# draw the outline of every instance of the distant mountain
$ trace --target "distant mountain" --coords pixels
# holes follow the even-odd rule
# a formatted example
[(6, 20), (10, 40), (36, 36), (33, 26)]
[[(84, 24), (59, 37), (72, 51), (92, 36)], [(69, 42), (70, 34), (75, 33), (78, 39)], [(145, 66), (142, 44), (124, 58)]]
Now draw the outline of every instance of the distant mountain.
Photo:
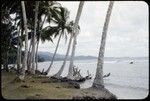
[[(126, 60), (141, 60), (145, 59), (148, 60), (148, 57), (105, 57), (104, 60), (123, 60), (121, 59)], [(39, 53), (38, 51), (38, 55), (41, 59), (42, 58), (43, 61), (51, 61), (52, 59), (53, 53), (40, 51)], [(75, 60), (86, 60), (93, 59), (97, 59), (97, 57), (93, 56), (85, 56), (81, 55), (79, 56), (75, 56)], [(64, 60), (65, 56), (65, 55), (60, 54), (56, 54), (54, 61), (60, 61)], [(70, 57), (70, 55), (68, 58), (69, 61)]]
[[(47, 52), (40, 52), (42, 51), (38, 52), (38, 55), (39, 57), (44, 59), (44, 61), (51, 61), (53, 56), (53, 53)], [(92, 59), (97, 59), (97, 57), (91, 56), (75, 56), (75, 60), (79, 60)], [(59, 61), (64, 60), (65, 56), (66, 55), (56, 54), (54, 61)], [(70, 57), (70, 55), (68, 58), (69, 61)]]
[(91, 56), (85, 56), (81, 55), (83, 56), (75, 56), (75, 60), (82, 60), (93, 59), (97, 59), (97, 57)]

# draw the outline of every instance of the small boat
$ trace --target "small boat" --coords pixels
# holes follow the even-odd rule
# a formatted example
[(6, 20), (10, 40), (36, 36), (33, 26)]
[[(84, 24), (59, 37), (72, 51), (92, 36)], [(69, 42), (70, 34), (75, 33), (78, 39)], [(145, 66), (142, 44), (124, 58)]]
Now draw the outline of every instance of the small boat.
[(133, 64), (133, 61), (131, 61), (130, 64)]

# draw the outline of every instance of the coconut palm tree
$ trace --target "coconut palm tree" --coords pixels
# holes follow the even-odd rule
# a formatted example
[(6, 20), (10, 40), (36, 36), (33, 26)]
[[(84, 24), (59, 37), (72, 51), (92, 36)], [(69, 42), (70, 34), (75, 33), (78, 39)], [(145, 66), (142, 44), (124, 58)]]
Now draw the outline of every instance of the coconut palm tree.
[[(21, 66), (21, 41), (20, 37), (19, 37), (18, 37), (17, 50), (18, 48), (17, 53), (17, 72), (19, 75), (19, 71)], [(18, 28), (18, 34), (17, 32), (18, 36), (20, 36), (20, 28)]]
[[(7, 12), (8, 11), (9, 12), (8, 15), (12, 14), (16, 14), (17, 16), (15, 17), (15, 21), (17, 18), (17, 21), (16, 26), (20, 28), (22, 34), (20, 35), (22, 36), (18, 36), (18, 40), (19, 38), (23, 40), (21, 41), (25, 41), (25, 35), (23, 35), (23, 33), (25, 29), (23, 27), (23, 22), (21, 8), (21, 2), (17, 1), (18, 2), (9, 1), (11, 2), (4, 2), (2, 7), (4, 8), (8, 8)], [(26, 10), (28, 12), (27, 15), (28, 22), (27, 20), (28, 30), (29, 28), (28, 33), (28, 39), (32, 39), (31, 36), (33, 32), (34, 28), (33, 26), (34, 26), (33, 22), (34, 20), (33, 16), (34, 14), (34, 10), (32, 9), (36, 8), (33, 6), (35, 6), (35, 2), (30, 1), (28, 2), (29, 1), (24, 2), (28, 5), (25, 6), (27, 7)], [(46, 7), (44, 6), (42, 6), (44, 4), (45, 5), (47, 1), (41, 1), (40, 4), (42, 5), (40, 6), (41, 8), (39, 13), (40, 17), (44, 15), (45, 14), (47, 14), (48, 17), (49, 15), (49, 20), (50, 22), (51, 18), (56, 16), (56, 13), (55, 15), (53, 9), (54, 11), (54, 9), (48, 5), (47, 5), (45, 6), (47, 7), (51, 8), (51, 11), (50, 10), (46, 10), (48, 9), (43, 7)], [(53, 8), (57, 9), (57, 8), (59, 5), (58, 3), (58, 5), (53, 7)], [(48, 15), (48, 11), (53, 12), (52, 13), (50, 16), (50, 14)], [(16, 41), (17, 39), (17, 37), (13, 38), (13, 41)], [(50, 4), (52, 6), (53, 6), (54, 2), (53, 4), (48, 2), (47, 4)], [(39, 20), (40, 24), (42, 23)], [(21, 50), (21, 49), (22, 48), (18, 49)], [(17, 45), (16, 43), (15, 45)]]
[(10, 2), (6, 1), (7, 2), (2, 2), (1, 10), (2, 9), (0, 12), (1, 14), (1, 44), (2, 52), (1, 50), (2, 56), (2, 61), (1, 61), (3, 65), (5, 70), (8, 71), (9, 71), (8, 64), (9, 60), (8, 62), (8, 58), (10, 54), (12, 49), (15, 48), (13, 44), (12, 46), (12, 40), (14, 36), (15, 34), (16, 36), (17, 30), (16, 32), (16, 28), (13, 23), (14, 22), (16, 21), (9, 15), (12, 14), (13, 5), (12, 7), (13, 3), (14, 4), (11, 0)]
[[(38, 58), (37, 54), (38, 52), (39, 40), (41, 36), (41, 31), (44, 31), (42, 29), (45, 22), (48, 22), (49, 24), (53, 21), (51, 20), (57, 19), (58, 14), (59, 16), (58, 11), (61, 6), (60, 4), (55, 1), (41, 1), (39, 7), (39, 15), (38, 20), (39, 18), (38, 27), (39, 25), (38, 30), (36, 37), (37, 37), (36, 54), (35, 53), (36, 61), (36, 69), (37, 71), (37, 66)], [(42, 22), (42, 16), (44, 16), (44, 20)], [(46, 39), (46, 37), (43, 39), (46, 40), (44, 39), (48, 40), (50, 39)], [(51, 36), (52, 34), (53, 33), (48, 34)], [(50, 40), (52, 41), (51, 37)]]
[(70, 31), (67, 20), (69, 19), (69, 12), (66, 8), (60, 7), (60, 16), (57, 16), (59, 17), (55, 20), (53, 21), (59, 24), (58, 25), (55, 30), (57, 30), (57, 33), (55, 34), (55, 38), (58, 34), (59, 36), (55, 50), (53, 56), (49, 67), (46, 71), (45, 74), (48, 74), (53, 64), (55, 56), (57, 52), (61, 37), (63, 36), (61, 35), (65, 35), (67, 37), (65, 33), (68, 32), (66, 33), (71, 33), (68, 31)]
[(104, 55), (105, 49), (106, 37), (108, 29), (108, 27), (109, 23), (112, 10), (114, 2), (115, 1), (110, 1), (109, 6), (107, 11), (107, 15), (106, 16), (104, 25), (102, 35), (101, 43), (99, 52), (97, 65), (96, 74), (92, 87), (99, 88), (103, 88), (104, 87), (103, 78), (103, 69)]
[(32, 49), (33, 59), (32, 58), (33, 62), (32, 60), (32, 66), (31, 73), (34, 74), (35, 74), (35, 47), (36, 33), (37, 27), (38, 15), (39, 1), (34, 1), (36, 2), (35, 7), (35, 20), (34, 31), (33, 40), (33, 44), (31, 45), (33, 45)]
[[(37, 65), (38, 61), (38, 51), (39, 43), (41, 35), (40, 32), (37, 34), (37, 39), (36, 52), (35, 56), (36, 60), (35, 59), (36, 65), (36, 72), (38, 69), (38, 63)], [(46, 15), (45, 14), (44, 20), (42, 22), (41, 27), (39, 23), (38, 25), (38, 30), (40, 30), (43, 26), (46, 19)], [(39, 22), (39, 21), (38, 20), (38, 22)], [(40, 27), (39, 28), (39, 26), (40, 26)]]
[(77, 44), (76, 40), (78, 31), (77, 28), (81, 14), (84, 3), (84, 1), (80, 1), (80, 2), (77, 14), (75, 21), (74, 28), (74, 33), (75, 33), (74, 37), (72, 50), (70, 62), (69, 69), (67, 77), (69, 79), (73, 79), (73, 62), (75, 54), (76, 42)]
[[(11, 47), (10, 48), (9, 50), (9, 51), (5, 53), (7, 53), (8, 57), (7, 55), (8, 58), (9, 54), (11, 54), (11, 51), (10, 50), (14, 48), (11, 48), (12, 47), (16, 48), (15, 46), (16, 44), (18, 49), (16, 49), (17, 53), (18, 53), (17, 56), (17, 68), (18, 74), (21, 67), (21, 53), (22, 49), (21, 51), (22, 42), (20, 37), (23, 35), (24, 28), (23, 27), (23, 22), (21, 8), (21, 2), (19, 1), (13, 2), (15, 1), (5, 1), (7, 2), (3, 2), (2, 7), (3, 10), (6, 14), (8, 11), (7, 20), (6, 22), (10, 21), (10, 24), (6, 26), (8, 27), (2, 29), (8, 30), (6, 29), (10, 28), (8, 26), (11, 25), (10, 29), (11, 28), (10, 32), (9, 29), (7, 32), (12, 36), (14, 37), (10, 38), (7, 35), (7, 37), (5, 36), (7, 40), (7, 42), (6, 42), (4, 41), (6, 43), (11, 43), (10, 46), (8, 44), (7, 46)], [(11, 17), (12, 13), (13, 14), (17, 15), (15, 17)], [(20, 33), (20, 29), (21, 31), (21, 35), (19, 35)], [(8, 60), (6, 57), (7, 60), (6, 62), (8, 62)], [(6, 52), (7, 50), (6, 50), (3, 48)], [(3, 31), (1, 32), (6, 32), (4, 31)], [(16, 32), (13, 31), (15, 30)], [(5, 18), (6, 20), (6, 17)], [(12, 23), (14, 24), (11, 24)], [(17, 36), (19, 37), (16, 37)]]
[(11, 22), (7, 22), (9, 23), (1, 23), (1, 29), (2, 27), (1, 34), (1, 45), (2, 51), (1, 49), (2, 57), (2, 61), (1, 61), (4, 67), (5, 68), (2, 68), (8, 72), (9, 71), (8, 64), (8, 58), (10, 50), (11, 46), (12, 47), (10, 43), (11, 43), (11, 35), (13, 28), (12, 30), (12, 26)]
[[(47, 22), (51, 23), (49, 22), (51, 22), (51, 18), (56, 16), (53, 15), (57, 15), (56, 12), (57, 14), (56, 9), (60, 7), (61, 7), (61, 5), (55, 1), (41, 1), (39, 6), (39, 10), (41, 11), (45, 11), (40, 13), (39, 11), (40, 14), (39, 15), (39, 19), (38, 17), (39, 21), (38, 28), (39, 26), (38, 30), (39, 30), (37, 34), (37, 40), (36, 55), (36, 71), (37, 69), (38, 55), (37, 57), (38, 53), (38, 49), (39, 43), (41, 36), (41, 29), (42, 29), (44, 24), (46, 20), (47, 17)], [(42, 20), (40, 15), (45, 15), (44, 16), (44, 19)]]
[(74, 36), (73, 29), (73, 27), (74, 25), (72, 20), (69, 24), (70, 27), (68, 27), (70, 31), (70, 37), (69, 41), (68, 46), (65, 57), (62, 65), (58, 72), (54, 75), (54, 77), (59, 78), (60, 78), (65, 66), (69, 53), (72, 41), (72, 40)]
[(24, 57), (23, 64), (22, 68), (21, 73), (19, 76), (20, 81), (21, 80), (24, 80), (25, 74), (25, 70), (27, 67), (27, 62), (28, 48), (28, 37), (27, 24), (26, 12), (25, 5), (24, 1), (21, 1), (21, 4), (23, 16), (24, 25), (25, 33), (25, 52)]

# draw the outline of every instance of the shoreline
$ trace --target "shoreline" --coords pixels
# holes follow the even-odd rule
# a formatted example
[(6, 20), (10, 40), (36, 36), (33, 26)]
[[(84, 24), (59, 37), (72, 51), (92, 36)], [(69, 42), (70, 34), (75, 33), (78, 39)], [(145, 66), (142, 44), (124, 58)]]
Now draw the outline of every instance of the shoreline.
[(28, 76), (27, 75), (24, 82), (12, 82), (15, 78), (16, 77), (14, 73), (9, 73), (2, 71), (0, 72), (2, 73), (1, 80), (2, 80), (1, 85), (2, 91), (2, 95), (4, 99), (117, 99), (116, 95), (113, 94), (108, 90), (107, 89), (99, 90), (91, 88), (82, 89), (78, 89), (66, 82), (54, 82), (47, 77)]

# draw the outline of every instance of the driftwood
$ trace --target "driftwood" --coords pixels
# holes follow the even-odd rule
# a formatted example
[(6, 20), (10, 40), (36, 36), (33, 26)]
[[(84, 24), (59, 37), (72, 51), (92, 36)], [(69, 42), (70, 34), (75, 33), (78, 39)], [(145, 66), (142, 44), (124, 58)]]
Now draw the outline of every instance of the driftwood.
[(92, 78), (92, 77), (88, 70), (87, 71), (87, 76), (83, 77), (80, 73), (80, 69), (77, 68), (79, 67), (75, 68), (75, 65), (73, 68), (73, 73), (74, 75), (72, 76), (76, 77), (73, 79), (77, 82), (84, 82), (84, 81)]
[(50, 77), (50, 81), (51, 80), (55, 82), (67, 82), (67, 83), (75, 88), (80, 89), (80, 84), (78, 84), (84, 82), (84, 81), (92, 78), (90, 73), (89, 72), (88, 70), (87, 72), (87, 76), (83, 77), (80, 73), (80, 69), (77, 68), (79, 67), (75, 68), (75, 65), (73, 68), (73, 79), (68, 79), (67, 77), (63, 77), (59, 76), (61, 77), (56, 77), (54, 76)]
[(50, 76), (50, 81), (55, 82), (59, 82), (59, 83), (63, 82), (67, 82), (70, 86), (72, 89), (72, 87), (78, 89), (80, 89), (80, 85), (77, 81), (69, 79), (66, 77), (62, 77), (58, 78), (53, 76), (51, 78)]
[(72, 84), (77, 86), (77, 87), (78, 88), (78, 86), (76, 85), (79, 85), (77, 84), (83, 82), (92, 78), (91, 74), (90, 74), (88, 70), (87, 72), (87, 76), (83, 77), (80, 73), (80, 68), (79, 70), (77, 66), (76, 69), (74, 65), (73, 70), (73, 79), (69, 79), (66, 77), (58, 77), (60, 78), (52, 76), (52, 77), (50, 78), (55, 79), (59, 82), (59, 81), (62, 82), (67, 82), (72, 83)]
[(9, 72), (16, 73), (17, 73), (17, 69), (14, 67), (8, 66), (10, 67)]
[(131, 61), (130, 64), (133, 64), (133, 61)]
[(105, 75), (104, 74), (103, 78), (111, 76), (110, 75), (110, 73), (109, 73)]

